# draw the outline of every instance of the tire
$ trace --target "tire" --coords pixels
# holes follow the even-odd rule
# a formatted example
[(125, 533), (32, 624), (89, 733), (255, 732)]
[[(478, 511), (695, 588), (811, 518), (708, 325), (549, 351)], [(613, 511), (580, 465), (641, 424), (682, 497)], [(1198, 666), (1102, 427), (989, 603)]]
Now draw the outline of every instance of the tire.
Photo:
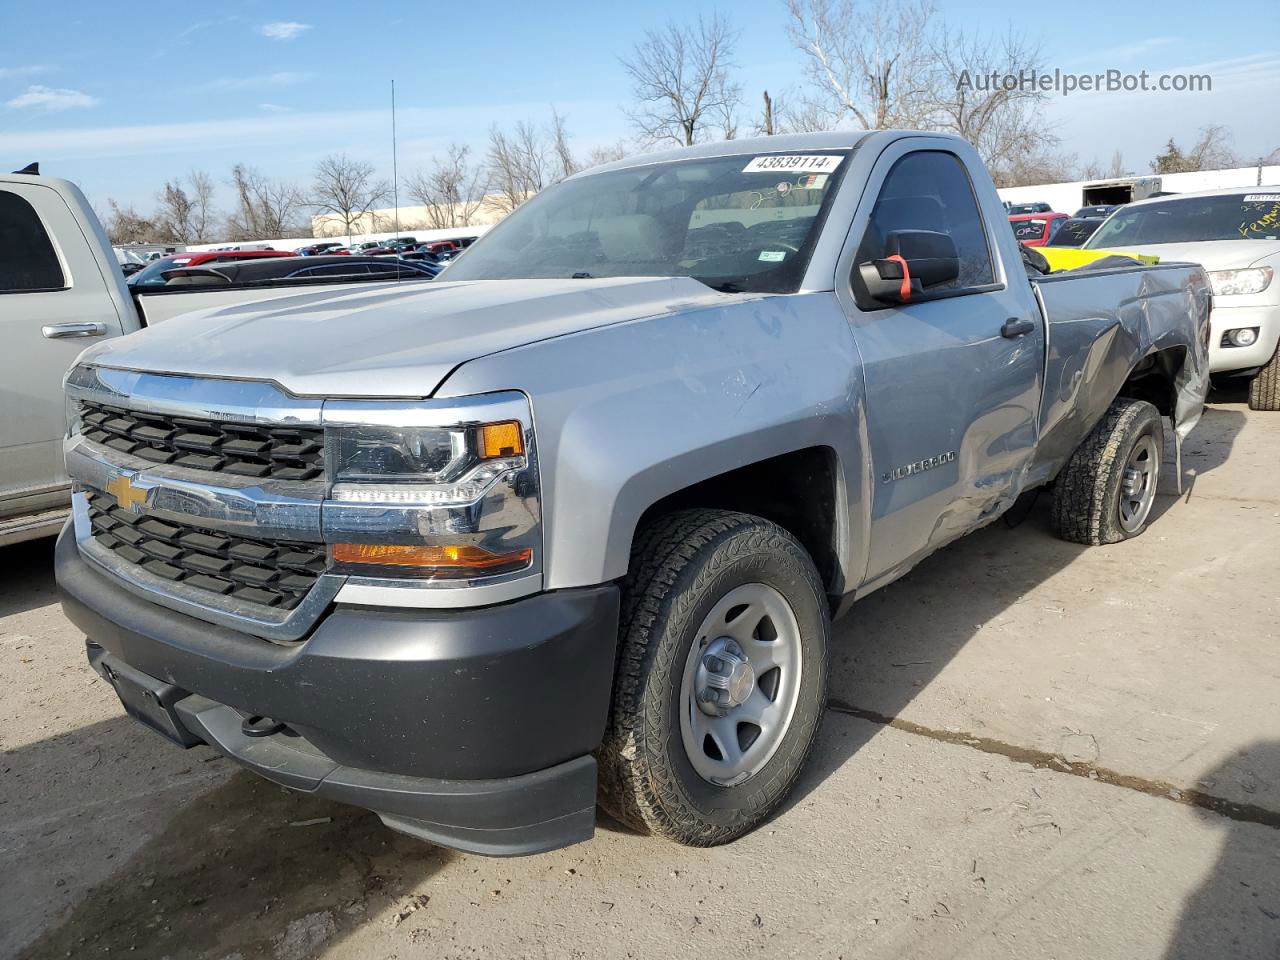
[(1155, 407), (1146, 401), (1118, 398), (1111, 404), (1101, 420), (1071, 456), (1057, 478), (1051, 516), (1054, 533), (1066, 541), (1089, 545), (1114, 543), (1140, 535), (1148, 523), (1159, 479), (1163, 452), (1163, 421)]
[[(623, 589), (619, 657), (609, 721), (599, 755), (601, 807), (632, 829), (691, 846), (713, 846), (734, 840), (764, 821), (789, 793), (811, 749), (825, 707), (830, 617), (824, 588), (808, 554), (788, 531), (759, 517), (722, 510), (699, 509), (676, 512), (661, 518), (638, 534)], [(763, 672), (774, 652), (729, 675), (740, 689), (711, 691), (725, 700), (707, 705), (699, 678), (712, 682), (706, 664), (725, 666), (713, 651), (733, 646), (728, 632), (745, 630), (766, 606), (770, 612), (737, 650), (795, 651), (795, 661)], [(709, 733), (700, 752), (688, 747), (704, 724), (735, 732), (736, 743), (717, 761), (719, 739)], [(694, 766), (731, 772), (734, 747), (751, 770), (715, 783)], [(785, 721), (752, 728), (739, 717), (758, 703)], [(707, 714), (719, 710), (729, 711), (722, 717)]]
[(1254, 377), (1249, 384), (1248, 405), (1250, 409), (1260, 411), (1280, 411), (1280, 345), (1270, 360)]

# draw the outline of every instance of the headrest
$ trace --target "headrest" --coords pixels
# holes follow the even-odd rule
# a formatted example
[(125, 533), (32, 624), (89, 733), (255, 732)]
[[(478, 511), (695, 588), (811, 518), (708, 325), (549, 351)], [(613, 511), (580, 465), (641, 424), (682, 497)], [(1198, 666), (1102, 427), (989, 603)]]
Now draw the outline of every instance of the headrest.
[(656, 218), (645, 213), (612, 217), (598, 221), (593, 227), (606, 258), (613, 261), (630, 262), (649, 262), (662, 260), (662, 234), (660, 226)]

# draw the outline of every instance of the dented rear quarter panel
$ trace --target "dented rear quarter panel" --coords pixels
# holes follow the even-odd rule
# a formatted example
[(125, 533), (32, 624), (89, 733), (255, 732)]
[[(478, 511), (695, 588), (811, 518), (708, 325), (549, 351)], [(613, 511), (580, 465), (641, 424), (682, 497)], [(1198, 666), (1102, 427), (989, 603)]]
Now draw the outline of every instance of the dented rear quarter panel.
[(1032, 281), (1048, 319), (1048, 339), (1039, 440), (1026, 483), (1027, 487), (1052, 479), (1119, 393), (1130, 373), (1149, 355), (1171, 350), (1186, 351), (1175, 369), (1175, 427), (1183, 437), (1198, 420), (1208, 388), (1207, 320), (1211, 301), (1207, 276), (1200, 266), (1175, 264), (1092, 271), (1078, 271), (1048, 276)]

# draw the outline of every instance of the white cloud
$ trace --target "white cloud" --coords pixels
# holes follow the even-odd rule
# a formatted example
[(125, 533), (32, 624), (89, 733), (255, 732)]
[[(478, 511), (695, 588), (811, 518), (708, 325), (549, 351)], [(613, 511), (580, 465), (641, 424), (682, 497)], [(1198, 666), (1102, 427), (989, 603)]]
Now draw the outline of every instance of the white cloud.
[(261, 111), (269, 113), (282, 113), (289, 112), (291, 108), (273, 103), (260, 103), (258, 106)]
[(8, 107), (15, 108), (41, 107), (49, 111), (59, 111), (68, 109), (92, 107), (100, 101), (96, 98), (77, 90), (51, 88), (40, 85), (32, 85), (23, 93), (7, 102)]
[(1180, 38), (1168, 36), (1158, 36), (1143, 39), (1127, 44), (1102, 49), (1090, 54), (1087, 59), (1091, 62), (1112, 61), (1126, 61), (1158, 49), (1178, 42)]
[(267, 38), (287, 41), (295, 38), (305, 31), (311, 29), (311, 25), (290, 21), (272, 22), (259, 26), (258, 31)]
[(27, 66), (0, 67), (0, 79), (5, 79), (35, 75), (45, 73), (50, 71), (51, 67), (44, 65), (25, 65)]
[(247, 76), (229, 76), (217, 78), (198, 85), (195, 89), (206, 92), (229, 92), (245, 90), (256, 90), (263, 92), (262, 88), (273, 86), (290, 86), (312, 81), (315, 77), (314, 73), (281, 71), (265, 75)]
[[(347, 149), (353, 151), (384, 136), (388, 119), (385, 109), (356, 111), (263, 113), (229, 119), (35, 131), (0, 128), (0, 141), (8, 152), (56, 159), (150, 156), (159, 153), (226, 151), (230, 146), (263, 157), (283, 142), (304, 142), (317, 155)], [(397, 113), (403, 139), (401, 158), (410, 156), (410, 147), (415, 138), (438, 135), (442, 129), (477, 149), (487, 142), (489, 123), (512, 124), (546, 108), (540, 103), (519, 102), (463, 105), (455, 107), (403, 108)], [(614, 117), (612, 101), (586, 100), (559, 104), (568, 115)], [(625, 128), (599, 130), (602, 139), (623, 134)]]

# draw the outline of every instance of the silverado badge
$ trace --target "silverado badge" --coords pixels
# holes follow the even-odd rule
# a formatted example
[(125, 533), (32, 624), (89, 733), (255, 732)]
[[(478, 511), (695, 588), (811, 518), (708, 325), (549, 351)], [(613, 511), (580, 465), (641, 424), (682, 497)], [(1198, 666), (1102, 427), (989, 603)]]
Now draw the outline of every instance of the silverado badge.
[(887, 472), (882, 475), (882, 482), (887, 483), (930, 470), (947, 463), (955, 462), (956, 454), (953, 450), (943, 453), (930, 457), (899, 467)]

